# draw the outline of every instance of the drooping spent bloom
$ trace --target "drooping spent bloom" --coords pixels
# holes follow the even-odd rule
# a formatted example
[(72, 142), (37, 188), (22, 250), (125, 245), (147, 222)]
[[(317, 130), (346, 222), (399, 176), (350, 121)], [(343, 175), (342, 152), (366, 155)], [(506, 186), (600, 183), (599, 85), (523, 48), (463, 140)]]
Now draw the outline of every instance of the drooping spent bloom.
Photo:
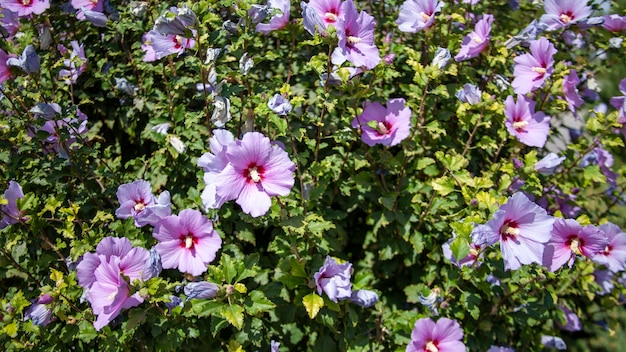
[(626, 234), (620, 228), (620, 227), (612, 223), (606, 223), (599, 226), (598, 228), (605, 233), (608, 238), (608, 245), (592, 259), (596, 263), (605, 265), (611, 272), (618, 272), (626, 269)]
[(280, 342), (279, 342), (272, 340), (270, 342), (270, 352), (279, 352)]
[(561, 329), (567, 331), (573, 332), (582, 330), (582, 325), (580, 319), (576, 313), (570, 309), (564, 306), (558, 306), (559, 310), (563, 312), (565, 319), (565, 323), (564, 325), (558, 322), (557, 321), (557, 326)]
[(258, 132), (247, 132), (241, 140), (229, 145), (225, 153), (228, 163), (215, 179), (217, 196), (226, 201), (236, 199), (236, 203), (240, 205), (243, 211), (253, 217), (264, 215), (270, 209), (272, 196), (286, 196), (294, 184), (293, 172), (296, 165), (290, 160), (288, 155), (280, 146), (271, 144), (269, 139)]
[(70, 58), (64, 60), (64, 64), (65, 68), (59, 71), (59, 77), (66, 78), (65, 81), (66, 84), (75, 83), (79, 75), (83, 73), (87, 68), (88, 59), (85, 57), (84, 48), (82, 44), (79, 45), (77, 41), (71, 41), (71, 45), (73, 49), (70, 54)]
[(163, 268), (169, 269), (176, 268), (180, 271), (195, 276), (202, 274), (207, 270), (207, 265), (214, 260), (217, 252), (221, 247), (222, 240), (219, 235), (213, 228), (213, 223), (198, 211), (193, 209), (184, 209), (177, 215), (171, 215), (161, 220), (156, 226), (152, 234), (159, 242), (155, 247), (161, 257)]
[(505, 124), (510, 134), (514, 136), (521, 142), (529, 146), (543, 147), (547, 139), (550, 128), (550, 117), (541, 112), (535, 112), (535, 102), (522, 95), (518, 95), (516, 102), (512, 96), (508, 96), (505, 102), (505, 107), (504, 112), (506, 117)]
[(46, 293), (40, 296), (39, 298), (32, 302), (32, 304), (26, 311), (24, 316), (24, 320), (31, 320), (34, 325), (43, 326), (47, 326), (52, 320), (52, 303), (54, 302), (54, 298), (49, 294)]
[(449, 49), (440, 47), (438, 47), (432, 62), (431, 61), (431, 65), (436, 66), (440, 69), (444, 69), (448, 64), (451, 59), (451, 55)]
[(439, 13), (444, 5), (444, 1), (434, 0), (407, 0), (401, 5), (399, 16), (395, 23), (398, 24), (399, 30), (403, 32), (414, 33), (430, 27), (434, 24), (436, 14)]
[(545, 14), (540, 17), (540, 22), (545, 23), (548, 31), (552, 31), (567, 27), (571, 25), (579, 22), (589, 17), (591, 13), (591, 8), (588, 6), (586, 1), (572, 0), (544, 0), (544, 6)]
[(11, 11), (17, 13), (19, 17), (24, 17), (33, 14), (37, 15), (41, 14), (50, 7), (50, 0), (0, 0), (0, 7)]
[(151, 278), (152, 271), (148, 268), (151, 264), (149, 251), (140, 247), (133, 247), (127, 238), (106, 237), (97, 245), (95, 253), (86, 253), (81, 261), (77, 266), (77, 276), (79, 283), (87, 292), (87, 298), (91, 303), (93, 311), (98, 317), (94, 325), (97, 331), (112, 321), (121, 311), (139, 305), (144, 299), (137, 293), (130, 295), (130, 289), (127, 280), (131, 283), (136, 280), (144, 281)]
[(162, 219), (171, 214), (171, 208), (170, 195), (168, 191), (163, 191), (157, 199), (152, 193), (150, 182), (143, 180), (138, 180), (131, 183), (120, 185), (116, 193), (120, 206), (115, 213), (119, 219), (126, 219), (132, 216), (136, 227), (142, 227), (148, 224), (154, 226)]
[(577, 85), (581, 82), (575, 70), (571, 69), (568, 75), (564, 78), (563, 83), (563, 93), (569, 109), (572, 113), (576, 113), (577, 109), (584, 104), (584, 102), (581, 97), (578, 90)]
[(405, 100), (401, 98), (389, 99), (385, 108), (379, 102), (365, 102), (362, 114), (358, 115), (352, 122), (352, 127), (361, 129), (362, 133), (361, 137), (364, 143), (370, 146), (377, 144), (381, 144), (387, 146), (392, 146), (396, 145), (409, 136), (411, 125), (411, 111), (409, 107), (405, 105)]
[(561, 338), (556, 336), (542, 335), (541, 337), (541, 341), (542, 345), (548, 348), (555, 348), (558, 350), (567, 350), (567, 346), (565, 342)]
[(217, 192), (217, 185), (215, 181), (218, 174), (221, 173), (228, 164), (228, 160), (226, 156), (227, 146), (235, 142), (234, 136), (229, 131), (220, 129), (213, 131), (213, 136), (209, 139), (210, 151), (204, 154), (197, 160), (197, 166), (202, 167), (205, 173), (204, 176), (205, 188), (201, 196), (205, 209), (216, 209), (221, 207), (226, 200), (220, 197)]
[(27, 219), (22, 212), (19, 211), (17, 204), (17, 199), (24, 198), (24, 194), (21, 187), (18, 182), (13, 181), (9, 181), (9, 185), (3, 194), (3, 198), (7, 200), (7, 204), (0, 205), (0, 211), (1, 215), (0, 224), (0, 230), (10, 225), (23, 221)]
[(193, 34), (192, 29), (198, 25), (199, 21), (195, 13), (184, 4), (181, 8), (171, 7), (163, 14), (156, 19), (154, 29), (164, 36), (169, 36), (169, 35), (185, 37), (189, 37)]
[(21, 56), (17, 57), (11, 57), (7, 59), (6, 64), (10, 66), (16, 67), (28, 74), (37, 73), (40, 71), (40, 58), (38, 54), (37, 54), (33, 45), (28, 45), (23, 51)]
[(342, 0), (311, 0), (308, 4), (302, 2), (303, 12), (303, 24), (306, 30), (313, 36), (316, 30), (321, 35), (325, 36), (328, 34), (327, 30), (328, 26), (332, 25), (335, 26), (339, 18), (343, 16), (342, 7)]
[(466, 347), (462, 341), (463, 337), (463, 332), (458, 322), (447, 318), (441, 318), (436, 322), (429, 318), (421, 318), (416, 321), (411, 336), (411, 341), (406, 348), (406, 352), (424, 352), (428, 351), (447, 352), (466, 352)]
[(268, 6), (270, 10), (274, 14), (270, 19), (270, 23), (258, 23), (256, 26), (256, 31), (262, 33), (266, 35), (271, 31), (280, 29), (286, 26), (289, 20), (290, 14), (290, 0), (268, 0)]
[(248, 16), (253, 24), (257, 24), (261, 22), (271, 14), (271, 11), (269, 5), (265, 5), (253, 4), (249, 10), (248, 11)]
[(273, 111), (279, 115), (284, 116), (290, 113), (292, 109), (291, 103), (282, 95), (277, 93), (268, 101), (268, 107)]
[(20, 26), (20, 23), (18, 14), (10, 10), (4, 8), (0, 8), (0, 13), (3, 17), (0, 17), (0, 32), (7, 40), (12, 38), (18, 31)]
[(571, 268), (577, 255), (579, 254), (588, 258), (592, 258), (607, 246), (608, 239), (604, 232), (592, 225), (588, 225), (583, 228), (576, 220), (557, 218), (553, 226), (550, 239), (545, 248), (543, 260), (543, 265), (553, 272), (566, 264)]
[(515, 93), (520, 94), (526, 94), (542, 86), (547, 78), (551, 75), (554, 69), (554, 61), (553, 57), (557, 52), (553, 44), (544, 37), (530, 42), (530, 52), (514, 58), (515, 65), (514, 68), (514, 79), (512, 83)]
[(335, 65), (340, 65), (346, 61), (348, 61), (358, 68), (364, 67), (371, 69), (378, 65), (381, 60), (378, 49), (374, 43), (374, 31), (375, 21), (373, 17), (364, 11), (358, 12), (352, 0), (345, 0), (341, 7), (343, 15), (336, 24), (338, 41), (338, 47), (332, 52), (332, 63)]
[(338, 302), (338, 300), (350, 299), (352, 293), (352, 288), (351, 278), (352, 264), (348, 262), (339, 265), (334, 258), (327, 256), (323, 265), (314, 275), (314, 280), (316, 284), (318, 293), (320, 296), (324, 291), (332, 302)]
[(593, 274), (595, 283), (600, 286), (600, 290), (595, 293), (602, 295), (610, 294), (615, 287), (614, 280), (614, 273), (609, 270), (595, 270)]
[(93, 25), (97, 27), (106, 27), (108, 19), (104, 13), (85, 9), (80, 9), (82, 10), (77, 11), (77, 18), (81, 20), (87, 20)]
[(525, 46), (529, 45), (530, 41), (535, 40), (537, 36), (544, 32), (547, 27), (547, 25), (536, 20), (534, 20), (529, 24), (517, 34), (505, 42), (506, 49), (511, 49), (515, 47), (520, 44), (524, 44)]
[(469, 83), (465, 83), (462, 88), (457, 91), (455, 95), (460, 101), (464, 103), (468, 103), (472, 105), (478, 104), (481, 100), (481, 90), (476, 86)]
[(214, 298), (217, 294), (219, 290), (219, 286), (214, 283), (206, 281), (200, 281), (198, 282), (191, 282), (186, 284), (184, 288), (184, 292), (187, 297), (187, 300), (192, 299), (207, 299)]
[(534, 170), (535, 170), (541, 174), (545, 175), (549, 175), (553, 174), (557, 167), (562, 164), (566, 157), (564, 156), (560, 157), (556, 154), (551, 152), (543, 158), (537, 162), (534, 166)]
[(488, 244), (494, 243), (499, 238), (504, 265), (506, 270), (516, 270), (524, 264), (542, 263), (545, 243), (549, 241), (555, 219), (547, 214), (545, 210), (529, 200), (523, 193), (519, 192), (508, 198), (507, 204), (502, 205), (487, 224), (498, 237), (488, 240)]
[(503, 346), (496, 346), (492, 345), (486, 352), (515, 352), (515, 350), (511, 348)]
[(476, 24), (473, 32), (464, 37), (460, 51), (455, 57), (455, 61), (459, 62), (473, 58), (479, 55), (486, 47), (489, 43), (491, 39), (490, 33), (494, 19), (493, 15), (489, 14), (485, 14)]
[(602, 27), (614, 33), (618, 33), (622, 31), (626, 30), (626, 16), (621, 16), (617, 14), (612, 14), (610, 15), (604, 15), (604, 21)]
[(369, 290), (362, 289), (353, 291), (350, 297), (350, 301), (364, 308), (368, 308), (373, 306), (378, 300), (378, 295), (376, 292)]

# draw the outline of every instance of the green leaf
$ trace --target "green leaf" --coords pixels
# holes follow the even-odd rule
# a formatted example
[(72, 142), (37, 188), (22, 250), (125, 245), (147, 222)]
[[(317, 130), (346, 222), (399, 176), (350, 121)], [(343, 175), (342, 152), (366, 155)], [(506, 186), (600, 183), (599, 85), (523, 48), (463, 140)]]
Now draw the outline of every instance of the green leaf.
[(443, 196), (447, 195), (454, 191), (456, 185), (452, 179), (446, 176), (439, 178), (432, 181), (432, 185), (433, 189), (440, 193)]
[(251, 315), (256, 315), (260, 313), (267, 312), (275, 308), (276, 306), (272, 301), (268, 299), (262, 291), (256, 290), (250, 293), (246, 298), (245, 308), (247, 313)]
[(450, 245), (450, 251), (451, 249), (453, 255), (457, 262), (458, 261), (466, 257), (470, 253), (470, 249), (468, 244), (467, 241), (460, 237), (458, 237), (454, 239)]
[(302, 301), (305, 308), (310, 318), (313, 319), (316, 317), (319, 311), (324, 305), (324, 301), (322, 297), (314, 293), (305, 296)]
[(244, 314), (244, 308), (238, 305), (233, 304), (229, 304), (229, 305), (222, 307), (220, 313), (227, 321), (238, 329), (241, 330), (243, 326)]

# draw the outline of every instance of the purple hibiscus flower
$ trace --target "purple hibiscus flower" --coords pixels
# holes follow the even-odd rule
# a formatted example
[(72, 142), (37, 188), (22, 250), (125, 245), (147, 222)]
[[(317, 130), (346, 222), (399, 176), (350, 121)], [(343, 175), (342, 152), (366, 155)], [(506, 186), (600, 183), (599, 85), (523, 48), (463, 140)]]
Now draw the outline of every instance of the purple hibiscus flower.
[(352, 122), (352, 127), (361, 129), (363, 142), (370, 146), (377, 144), (382, 144), (386, 146), (392, 146), (396, 145), (406, 138), (410, 133), (411, 123), (410, 119), (411, 115), (411, 111), (409, 107), (405, 105), (405, 100), (401, 98), (389, 99), (385, 108), (379, 102), (368, 102), (364, 103), (364, 109), (362, 114), (357, 116)]
[(502, 205), (487, 224), (495, 235), (488, 239), (487, 244), (491, 244), (499, 239), (504, 263), (506, 270), (516, 270), (524, 264), (542, 263), (545, 244), (550, 240), (550, 236), (555, 219), (547, 214), (545, 210), (529, 200), (523, 193), (518, 192), (509, 198), (506, 204)]
[(152, 193), (150, 183), (144, 180), (138, 180), (131, 183), (120, 185), (117, 191), (117, 196), (120, 206), (115, 213), (119, 219), (126, 219), (132, 216), (136, 227), (142, 227), (148, 224), (154, 226), (162, 219), (170, 215), (171, 211), (170, 195), (168, 191), (162, 192), (157, 199)]
[[(44, 144), (43, 154), (54, 153), (58, 153), (58, 156), (65, 159), (69, 159), (69, 153), (79, 147), (78, 144), (74, 144), (78, 139), (83, 137), (88, 131), (87, 126), (87, 116), (77, 109), (77, 118), (67, 117), (56, 120), (47, 120), (39, 130), (48, 133), (48, 135), (43, 142)], [(33, 130), (28, 132), (33, 137), (36, 135)], [(58, 114), (60, 112), (60, 107), (54, 103), (53, 109), (59, 107)]]
[(20, 23), (18, 14), (8, 9), (3, 8), (0, 10), (0, 14), (3, 16), (0, 19), (0, 31), (5, 38), (10, 41), (19, 29)]
[(562, 164), (562, 162), (567, 158), (564, 156), (560, 157), (554, 153), (550, 153), (540, 160), (534, 165), (534, 169), (541, 174), (545, 175), (549, 175), (553, 174), (557, 167)]
[(218, 293), (220, 287), (216, 284), (211, 282), (205, 281), (200, 281), (198, 282), (191, 282), (185, 285), (184, 290), (185, 295), (187, 296), (187, 300), (192, 299), (207, 299), (214, 298)]
[(9, 181), (9, 185), (3, 194), (3, 198), (7, 200), (7, 204), (0, 205), (0, 213), (1, 217), (0, 222), (0, 230), (10, 225), (23, 221), (27, 220), (27, 219), (22, 212), (20, 212), (17, 206), (17, 199), (25, 198), (21, 186), (17, 182), (13, 181)]
[(176, 268), (182, 272), (196, 276), (205, 272), (209, 263), (214, 260), (217, 252), (221, 247), (222, 241), (219, 235), (213, 228), (213, 223), (198, 211), (193, 209), (184, 209), (177, 215), (171, 215), (158, 222), (152, 234), (159, 242), (155, 247), (162, 260), (162, 267), (167, 269)]
[(486, 47), (489, 43), (491, 38), (490, 33), (494, 19), (493, 15), (489, 14), (485, 14), (481, 20), (476, 23), (474, 31), (464, 37), (460, 51), (455, 57), (455, 61), (459, 62), (473, 58), (479, 55)]
[(457, 236), (453, 232), (453, 237), (445, 243), (442, 246), (444, 257), (457, 267), (470, 266), (478, 266), (482, 263), (478, 261), (482, 255), (486, 242), (483, 238), (484, 235), (490, 236), (492, 235), (491, 228), (485, 225), (478, 225), (472, 230), (471, 237), (472, 241), (469, 244), (469, 254), (462, 258), (457, 259), (452, 252), (450, 246)]
[(33, 14), (37, 15), (41, 14), (50, 7), (50, 0), (0, 0), (0, 7), (11, 11), (16, 13), (20, 17), (24, 17)]
[(269, 32), (283, 28), (288, 23), (290, 15), (290, 0), (269, 0), (268, 3), (269, 11), (275, 14), (270, 18), (270, 22), (268, 24), (264, 23), (258, 23), (256, 26), (256, 31), (266, 35), (270, 33)]
[(508, 96), (505, 102), (505, 114), (506, 118), (505, 123), (507, 130), (521, 142), (529, 146), (543, 147), (547, 139), (550, 127), (550, 117), (541, 112), (535, 112), (535, 102), (519, 94), (516, 102), (512, 96)]
[(590, 165), (599, 165), (601, 173), (605, 176), (607, 183), (613, 187), (617, 187), (616, 180), (618, 175), (610, 169), (612, 168), (614, 161), (614, 159), (610, 152), (600, 146), (599, 146), (588, 152), (590, 153), (585, 154), (579, 164), (580, 168), (584, 168)]
[(576, 313), (570, 309), (564, 306), (557, 307), (562, 311), (565, 318), (565, 324), (556, 323), (559, 328), (563, 330), (573, 332), (582, 330), (582, 325), (580, 319)]
[(448, 352), (466, 352), (466, 347), (462, 341), (463, 337), (463, 332), (458, 322), (447, 318), (441, 318), (436, 322), (429, 318), (422, 318), (417, 320), (412, 331), (411, 337), (411, 341), (407, 347), (405, 352), (423, 352), (427, 351)]
[(361, 289), (352, 291), (350, 298), (349, 297), (350, 301), (364, 308), (368, 308), (373, 306), (377, 302), (379, 298), (376, 292), (369, 290)]
[[(620, 92), (624, 95), (620, 96), (612, 97), (610, 100), (610, 104), (616, 109), (618, 110), (618, 117), (621, 119), (626, 119), (626, 77), (620, 81), (619, 86)], [(623, 125), (626, 121), (620, 121)]]
[(340, 300), (349, 299), (352, 294), (351, 285), (351, 278), (352, 264), (348, 262), (339, 265), (332, 257), (327, 256), (323, 265), (314, 275), (314, 280), (316, 284), (318, 293), (320, 296), (324, 291), (332, 302), (337, 302)]
[(606, 247), (608, 239), (604, 232), (592, 225), (588, 225), (583, 228), (576, 220), (558, 218), (554, 223), (550, 240), (546, 245), (543, 260), (543, 265), (547, 267), (551, 272), (555, 271), (567, 263), (570, 269), (577, 255), (580, 254), (588, 258), (592, 258)]
[(288, 155), (279, 145), (272, 145), (268, 138), (257, 132), (247, 132), (240, 141), (228, 145), (225, 154), (228, 163), (215, 179), (217, 196), (225, 201), (236, 199), (237, 204), (239, 204), (244, 212), (254, 217), (262, 216), (270, 209), (272, 196), (284, 196), (290, 193), (290, 189), (294, 184), (293, 172), (296, 165), (290, 160)]
[(195, 47), (195, 40), (191, 38), (187, 38), (177, 35), (170, 34), (166, 35), (163, 35), (156, 30), (151, 30), (143, 36), (142, 50), (146, 53), (142, 61), (146, 62), (155, 61), (172, 54), (177, 54), (179, 57), (186, 49)]
[(339, 66), (347, 60), (357, 67), (364, 67), (371, 69), (378, 65), (381, 60), (378, 49), (374, 43), (374, 31), (375, 21), (373, 17), (364, 11), (358, 13), (352, 0), (347, 0), (341, 5), (342, 16), (336, 24), (338, 41), (338, 47), (332, 52), (332, 63)]
[(292, 106), (288, 99), (286, 99), (283, 95), (276, 93), (268, 102), (268, 107), (273, 111), (279, 115), (283, 116), (289, 114), (292, 110)]
[(578, 90), (577, 85), (581, 82), (575, 70), (571, 69), (568, 75), (564, 78), (563, 83), (563, 93), (569, 109), (572, 113), (576, 113), (577, 109), (584, 104), (584, 102), (581, 97)]
[(511, 348), (503, 346), (496, 346), (492, 345), (486, 352), (515, 352), (515, 350)]
[(514, 79), (512, 83), (515, 93), (520, 94), (526, 94), (542, 86), (545, 81), (552, 73), (554, 69), (554, 61), (553, 57), (557, 52), (554, 46), (548, 39), (541, 37), (542, 38), (530, 42), (530, 53), (524, 54), (515, 58), (514, 75)]
[(1, 84), (10, 78), (11, 74), (9, 67), (6, 62), (9, 58), (15, 57), (15, 55), (11, 54), (7, 54), (4, 50), (0, 49), (0, 84)]
[(226, 200), (220, 197), (217, 193), (217, 186), (215, 180), (218, 174), (221, 173), (228, 164), (228, 160), (226, 156), (227, 146), (235, 142), (234, 136), (227, 130), (219, 129), (213, 131), (213, 136), (209, 139), (210, 147), (210, 152), (205, 153), (197, 160), (197, 166), (202, 167), (205, 172), (204, 176), (205, 188), (201, 196), (205, 209), (217, 209), (221, 207)]
[(472, 105), (478, 104), (481, 100), (481, 90), (476, 86), (469, 83), (465, 83), (462, 88), (457, 91), (455, 95), (460, 101), (464, 103), (468, 103)]
[(66, 68), (59, 71), (59, 77), (65, 78), (65, 84), (75, 83), (79, 75), (83, 73), (87, 68), (88, 59), (85, 56), (84, 49), (83, 45), (78, 43), (77, 41), (71, 41), (71, 45), (73, 49), (70, 54), (70, 58), (63, 61)]
[(626, 16), (622, 16), (615, 14), (605, 15), (604, 20), (602, 27), (614, 33), (618, 33), (622, 31), (626, 30)]
[(407, 0), (401, 5), (399, 16), (395, 23), (399, 25), (399, 30), (403, 32), (414, 33), (430, 27), (434, 24), (435, 16), (437, 13), (441, 12), (442, 7), (444, 6), (444, 2), (436, 0)]
[(325, 37), (328, 34), (327, 29), (330, 25), (335, 26), (339, 18), (343, 16), (342, 7), (342, 0), (312, 0), (307, 4), (302, 2), (303, 12), (303, 24), (306, 30), (313, 36), (316, 31)]
[(611, 272), (618, 272), (626, 269), (626, 234), (617, 225), (610, 223), (606, 223), (599, 226), (599, 229), (603, 231), (608, 238), (608, 242), (607, 247), (591, 259), (596, 263), (605, 265)]
[(540, 22), (545, 23), (548, 31), (553, 31), (558, 29), (565, 28), (573, 24), (584, 20), (590, 16), (591, 12), (591, 8), (588, 6), (586, 1), (574, 0), (544, 0), (544, 6), (545, 14), (540, 17)]
[(42, 295), (37, 299), (35, 301), (31, 302), (32, 304), (27, 310), (24, 315), (24, 320), (31, 320), (34, 325), (43, 326), (47, 326), (52, 320), (52, 303), (54, 302), (54, 298), (48, 293)]

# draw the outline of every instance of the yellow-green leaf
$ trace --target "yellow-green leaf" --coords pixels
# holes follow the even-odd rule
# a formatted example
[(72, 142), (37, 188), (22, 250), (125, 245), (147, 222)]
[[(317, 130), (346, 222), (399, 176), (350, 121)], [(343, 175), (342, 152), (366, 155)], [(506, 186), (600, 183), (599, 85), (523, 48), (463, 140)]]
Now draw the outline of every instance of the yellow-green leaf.
[(237, 305), (230, 304), (221, 308), (221, 314), (227, 321), (238, 329), (241, 330), (243, 326), (244, 314), (244, 310), (241, 306)]
[(315, 318), (319, 311), (324, 305), (324, 301), (322, 297), (314, 293), (311, 293), (303, 298), (303, 304), (310, 318), (313, 319)]

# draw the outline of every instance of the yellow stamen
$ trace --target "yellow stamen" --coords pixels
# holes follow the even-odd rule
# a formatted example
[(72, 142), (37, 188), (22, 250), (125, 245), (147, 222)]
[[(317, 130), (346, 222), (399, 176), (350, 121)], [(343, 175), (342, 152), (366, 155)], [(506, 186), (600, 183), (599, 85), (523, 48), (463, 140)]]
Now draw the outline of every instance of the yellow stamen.
[(545, 74), (546, 73), (546, 69), (542, 67), (532, 67), (532, 71), (542, 74)]
[(422, 18), (424, 21), (425, 22), (430, 21), (428, 20), (432, 17), (427, 14), (423, 12), (420, 12), (419, 14)]
[(517, 130), (522, 129), (528, 125), (528, 122), (526, 121), (517, 121), (513, 123), (513, 128)]
[(134, 205), (136, 206), (133, 207), (136, 212), (140, 212), (145, 208), (145, 204), (141, 202), (138, 203)]
[(361, 40), (361, 38), (352, 36), (348, 36), (346, 39), (347, 42), (351, 44), (356, 44), (360, 42)]
[(580, 253), (579, 243), (579, 239), (577, 238), (576, 238), (572, 240), (570, 244), (570, 248), (572, 252), (577, 254)]

